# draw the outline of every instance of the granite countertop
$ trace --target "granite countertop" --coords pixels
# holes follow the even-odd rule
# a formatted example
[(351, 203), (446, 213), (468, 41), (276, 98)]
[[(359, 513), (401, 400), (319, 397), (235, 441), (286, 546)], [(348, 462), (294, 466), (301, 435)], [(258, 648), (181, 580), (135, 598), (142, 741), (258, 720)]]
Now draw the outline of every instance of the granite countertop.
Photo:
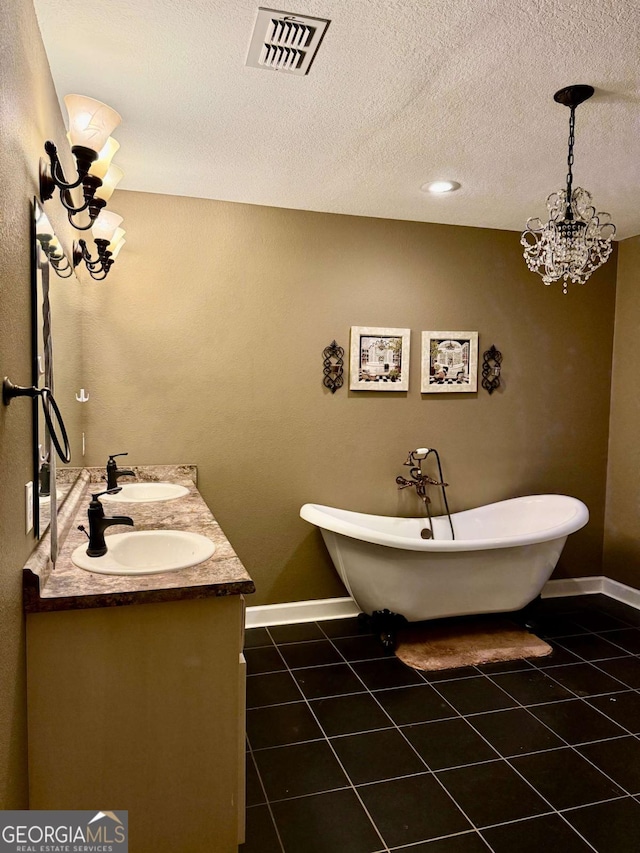
[[(253, 582), (197, 489), (195, 482), (196, 466), (147, 466), (134, 469), (139, 480), (173, 482), (187, 487), (190, 494), (172, 500), (141, 503), (111, 501), (103, 505), (107, 516), (126, 515), (134, 520), (134, 530), (163, 529), (187, 530), (205, 535), (215, 543), (217, 549), (210, 559), (191, 568), (158, 574), (130, 576), (102, 575), (78, 568), (70, 561), (74, 549), (87, 541), (85, 534), (77, 529), (80, 524), (87, 526), (87, 509), (93, 492), (104, 489), (101, 479), (104, 469), (82, 469), (67, 498), (58, 513), (58, 557), (54, 566), (50, 560), (51, 532), (47, 532), (29, 558), (23, 572), (24, 605), (27, 612), (92, 608), (254, 593), (255, 589)], [(125, 532), (132, 528), (115, 526), (108, 529), (107, 534)], [(133, 482), (133, 477), (122, 477), (120, 483)]]

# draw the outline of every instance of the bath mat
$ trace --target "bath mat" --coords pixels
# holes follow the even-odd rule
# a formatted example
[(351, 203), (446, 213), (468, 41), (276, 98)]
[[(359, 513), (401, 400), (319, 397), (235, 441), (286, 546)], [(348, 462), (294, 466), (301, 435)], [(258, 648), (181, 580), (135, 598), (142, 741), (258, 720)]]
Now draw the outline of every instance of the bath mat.
[(427, 671), (440, 670), (533, 657), (544, 657), (553, 651), (550, 645), (510, 620), (498, 618), (467, 620), (441, 620), (437, 622), (409, 624), (398, 632), (395, 654), (399, 659), (412, 668)]

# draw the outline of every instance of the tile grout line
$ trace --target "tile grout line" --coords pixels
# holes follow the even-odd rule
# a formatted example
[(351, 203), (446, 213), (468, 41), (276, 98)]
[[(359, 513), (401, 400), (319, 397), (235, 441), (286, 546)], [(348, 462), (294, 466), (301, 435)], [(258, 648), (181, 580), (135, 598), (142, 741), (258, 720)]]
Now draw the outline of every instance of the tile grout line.
[[(608, 661), (621, 660), (629, 658), (638, 660), (638, 655), (634, 653), (617, 646), (624, 654), (603, 658), (597, 658), (593, 659), (587, 658), (572, 650), (565, 647), (560, 640), (559, 643), (563, 649), (577, 656), (580, 663), (587, 663), (593, 666), (599, 671), (621, 683), (629, 690), (634, 690), (638, 693), (638, 689), (626, 684), (619, 678), (608, 672), (599, 665)], [(595, 694), (598, 695), (607, 695), (605, 694)], [(619, 691), (610, 691), (613, 692), (621, 692)]]
[[(321, 723), (314, 712), (309, 699), (305, 696), (293, 672), (290, 668), (287, 661), (281, 653), (277, 643), (273, 641), (285, 665), (286, 669), (298, 688), (308, 709), (322, 732), (325, 740), (346, 778), (349, 784), (343, 788), (330, 790), (348, 790), (349, 788), (353, 791), (376, 833), (381, 841), (383, 846), (384, 853), (389, 853), (389, 848), (378, 827), (361, 798), (355, 786), (332, 745), (328, 736), (327, 736)], [(313, 624), (319, 627), (317, 623), (313, 622)], [(381, 853), (381, 851), (375, 851), (375, 853)]]
[[(387, 728), (394, 728), (398, 730), (411, 749), (415, 752), (418, 757), (426, 767), (427, 771), (432, 774), (444, 789), (448, 796), (452, 799), (456, 806), (465, 816), (469, 821), (475, 832), (479, 834), (479, 831), (473, 822), (469, 820), (468, 816), (460, 806), (455, 799), (447, 790), (445, 786), (440, 782), (439, 778), (435, 775), (435, 771), (433, 771), (428, 766), (423, 758), (417, 752), (411, 743), (406, 737), (402, 731), (400, 726), (397, 725), (389, 715), (384, 707), (380, 705), (375, 695), (376, 691), (371, 690), (365, 686), (366, 690), (375, 700), (377, 705), (390, 720), (392, 725)], [(522, 778), (528, 786), (532, 788), (538, 796), (540, 796), (543, 801), (548, 802), (540, 793), (516, 768), (511, 765), (506, 757), (501, 756), (489, 741), (470, 723), (469, 723), (473, 729), (489, 746), (496, 754), (497, 759), (490, 759), (487, 761), (481, 762), (477, 762), (467, 765), (461, 765), (451, 768), (445, 768), (448, 770), (474, 766), (476, 764), (490, 763), (490, 761), (499, 760), (503, 761), (515, 772)], [(542, 721), (537, 719), (534, 715), (530, 713), (526, 707), (520, 703), (520, 701), (513, 697), (505, 690), (493, 681), (492, 681), (491, 677), (478, 670), (478, 675), (484, 676), (493, 684), (512, 700), (516, 702), (516, 708), (521, 708), (519, 709), (524, 710), (527, 714), (547, 728), (566, 745), (559, 748), (568, 748), (577, 752), (573, 745), (569, 744), (565, 739), (558, 735), (548, 726)], [(435, 691), (440, 697), (454, 712), (456, 716), (447, 718), (445, 719), (451, 719), (460, 718), (466, 720), (466, 716), (460, 712), (448, 702), (445, 696), (436, 688), (434, 688)], [(352, 671), (361, 682), (362, 680), (356, 671), (351, 666), (351, 661), (347, 660), (339, 648), (332, 643), (338, 652), (345, 661)], [(426, 681), (426, 678), (419, 673), (422, 682), (433, 687), (432, 683)], [(553, 812), (561, 816), (560, 812), (557, 810), (549, 803), (550, 807), (552, 808)], [(601, 741), (616, 739), (626, 736), (622, 734), (617, 738), (613, 738), (601, 739)], [(347, 733), (347, 734), (335, 737), (345, 737), (360, 733)], [(537, 752), (543, 752), (552, 751), (553, 748), (549, 750), (539, 750), (532, 753), (526, 753), (529, 754), (534, 754)], [(615, 780), (609, 779), (613, 784), (625, 790), (622, 786), (619, 786)], [(349, 775), (343, 766), (343, 769), (347, 776), (350, 782), (352, 781)], [(287, 666), (288, 670), (294, 678), (293, 671)], [(518, 671), (527, 673), (531, 670), (516, 670)], [(502, 710), (509, 710), (507, 709), (501, 709), (493, 712), (494, 713), (498, 713)], [(595, 768), (598, 772), (602, 773), (602, 771), (594, 765)], [(379, 660), (385, 658), (373, 658), (369, 660)], [(478, 712), (478, 714), (483, 713), (492, 713), (492, 710), (487, 712)], [(581, 697), (577, 697), (574, 693), (574, 697), (581, 701)], [(436, 721), (425, 721), (424, 725), (430, 722), (438, 722)], [(331, 643), (333, 639), (327, 636), (327, 638)], [(533, 667), (531, 671), (540, 671)], [(341, 695), (358, 695), (356, 694), (338, 694)], [(379, 781), (392, 781), (392, 779), (386, 780), (376, 780)], [(581, 804), (584, 805), (593, 805), (597, 803), (591, 803), (589, 804)], [(554, 703), (537, 703), (540, 704), (556, 704)], [(574, 828), (569, 825), (572, 831), (576, 831)], [(375, 784), (375, 782), (365, 783), (363, 784)], [(330, 740), (328, 737), (325, 733), (325, 739)], [(413, 775), (422, 775), (420, 774), (408, 774), (408, 776)], [(465, 679), (455, 679), (453, 680), (460, 681)], [(570, 699), (568, 700), (557, 700), (560, 701), (571, 701)], [(392, 777), (395, 778), (408, 778), (406, 777)], [(324, 732), (324, 728), (320, 725), (322, 731)], [(583, 758), (588, 761), (585, 757), (578, 753)], [(377, 729), (375, 731), (385, 730), (383, 729)], [(573, 691), (566, 690), (571, 694)], [(607, 778), (611, 778), (604, 774), (603, 774)], [(299, 667), (303, 669), (308, 667)], [(497, 673), (501, 675), (506, 673)], [(627, 732), (622, 726), (624, 732)], [(342, 762), (338, 763), (342, 766)], [(450, 681), (445, 682), (450, 684)], [(312, 708), (309, 709), (313, 712)], [(477, 677), (476, 675), (471, 677)], [(565, 685), (559, 685), (563, 687)], [(513, 757), (519, 757), (518, 755)], [(613, 799), (619, 799), (618, 797)]]
[[(522, 704), (516, 697), (509, 694), (507, 690), (502, 688), (499, 683), (493, 680), (492, 676), (501, 675), (506, 673), (485, 673), (480, 670), (479, 669), (479, 673), (486, 678), (493, 684), (497, 687), (511, 699), (516, 702), (516, 706), (523, 710), (547, 728), (557, 737), (565, 743), (567, 747), (571, 749), (575, 752), (582, 758), (592, 765), (595, 769), (611, 782), (618, 788), (625, 792), (625, 796), (633, 796), (630, 792), (626, 790), (623, 786), (610, 777), (585, 756), (584, 756), (572, 745), (567, 742), (565, 738), (563, 738), (555, 732), (541, 720), (539, 720), (534, 715), (529, 712), (527, 707)], [(500, 756), (498, 752), (499, 757), (515, 772), (522, 778), (524, 782), (528, 784), (537, 795), (551, 806), (554, 812), (560, 817), (564, 819), (562, 813), (554, 807), (551, 804), (535, 787), (532, 783), (531, 783), (519, 772), (517, 768), (512, 765), (507, 757)], [(467, 717), (467, 716), (458, 711), (458, 709), (453, 706), (454, 708), (461, 718), (465, 720), (480, 737), (488, 744), (490, 748), (497, 752), (491, 743), (484, 736), (481, 731), (479, 731)], [(573, 691), (563, 685), (557, 679), (553, 679), (550, 675), (550, 678), (566, 690), (574, 695), (575, 698), (581, 700), (584, 698), (579, 696)], [(441, 697), (443, 700), (448, 702), (446, 695), (444, 695), (438, 689), (436, 685), (440, 682), (434, 682), (436, 683), (431, 683), (431, 685)], [(611, 800), (605, 800), (603, 801), (598, 801), (594, 803), (587, 803), (575, 808), (581, 807), (595, 805), (601, 802), (607, 802)], [(609, 739), (603, 739), (597, 742), (602, 742), (608, 740), (615, 740), (619, 739), (625, 735), (621, 735), (617, 737)], [(573, 831), (580, 835), (576, 829), (565, 819), (565, 821), (570, 827)], [(613, 800), (619, 799), (623, 799), (625, 797), (614, 797)], [(521, 672), (528, 673), (527, 669), (518, 671)], [(613, 676), (609, 676), (615, 680), (620, 681)], [(540, 704), (556, 704), (554, 703), (537, 703)], [(621, 726), (624, 732), (628, 730)], [(618, 725), (615, 720), (610, 720)], [(536, 667), (534, 671), (540, 671)], [(499, 709), (502, 710), (510, 710), (508, 709)], [(513, 758), (519, 756), (511, 756)], [(587, 844), (586, 839), (583, 839)], [(607, 694), (600, 694), (603, 695), (609, 695)], [(552, 751), (550, 750), (543, 750), (546, 751)], [(474, 766), (472, 765), (465, 765), (468, 766)], [(455, 768), (448, 768), (451, 769), (457, 769)], [(577, 657), (581, 657), (578, 654)], [(615, 692), (621, 692), (620, 690)], [(481, 763), (487, 763), (486, 761)], [(534, 753), (528, 753), (531, 754), (536, 754)], [(426, 675), (424, 678), (426, 679)], [(607, 716), (603, 714), (603, 716)]]
[[(541, 720), (537, 720), (544, 725), (558, 737), (565, 742), (566, 746), (571, 749), (578, 754), (581, 758), (589, 763), (597, 772), (601, 774), (607, 779), (615, 786), (621, 790), (625, 792), (625, 796), (633, 796), (633, 794), (629, 791), (620, 783), (615, 780), (604, 771), (595, 764), (591, 759), (579, 752), (575, 746), (569, 743), (562, 736), (555, 732), (548, 726)], [(567, 687), (561, 683), (558, 679), (554, 679), (553, 676), (549, 676), (552, 681), (554, 681), (570, 693), (573, 694), (574, 698), (580, 701), (584, 701), (584, 697), (582, 697), (573, 690)], [(518, 704), (519, 708), (520, 707), (528, 713), (530, 713), (527, 706), (522, 705), (519, 700), (514, 697), (512, 697)], [(609, 740), (617, 740), (625, 736), (621, 735), (614, 738), (606, 738), (597, 742), (603, 742)], [(517, 769), (517, 768), (512, 765), (508, 759), (505, 759), (509, 765), (513, 770), (521, 775)], [(619, 693), (624, 691), (612, 691), (612, 693), (596, 694), (597, 695), (610, 695)], [(606, 802), (610, 800), (605, 801), (599, 801), (592, 803), (586, 803), (582, 805), (584, 806), (595, 805), (599, 802)], [(621, 725), (604, 714), (602, 715), (617, 725)], [(619, 727), (629, 734), (632, 734), (625, 727), (621, 726)], [(562, 817), (562, 813), (556, 810), (558, 814)], [(491, 676), (487, 676), (491, 682), (492, 680)], [(621, 797), (614, 797), (613, 799), (621, 799)], [(534, 714), (530, 714), (536, 719), (537, 719)], [(470, 721), (469, 723), (473, 728), (473, 724)], [(594, 710), (598, 711), (599, 709), (595, 708)], [(584, 661), (582, 662), (588, 663), (588, 661)], [(498, 683), (495, 685), (499, 687)], [(550, 704), (557, 704), (552, 702)], [(613, 679), (619, 681), (619, 680), (620, 679)], [(570, 700), (563, 700), (566, 701), (572, 701)], [(537, 703), (540, 704), (546, 704), (544, 703)], [(562, 699), (557, 701), (563, 701)], [(575, 828), (571, 827), (576, 831)]]
[[(547, 728), (557, 737), (564, 742), (566, 746), (578, 754), (582, 759), (587, 761), (596, 771), (600, 773), (616, 787), (625, 792), (625, 796), (633, 796), (629, 791), (613, 779), (586, 756), (582, 755), (577, 749), (564, 738), (552, 729), (543, 721), (538, 719), (535, 715), (528, 711), (528, 707), (523, 705), (516, 697), (512, 696), (513, 700), (517, 702), (518, 706)], [(559, 681), (551, 676), (549, 676), (551, 680), (558, 684), (574, 696), (574, 698), (580, 701), (584, 701), (584, 697), (579, 696), (577, 693), (564, 685)], [(625, 798), (623, 797), (614, 797), (606, 800), (598, 801), (590, 803), (584, 803), (580, 806), (572, 807), (569, 808), (589, 807), (600, 803)], [(517, 767), (513, 766), (508, 758), (505, 758), (506, 763), (519, 775), (541, 796), (542, 796), (528, 780), (518, 771)], [(561, 818), (570, 826), (570, 828), (582, 837), (583, 837), (576, 828), (571, 825), (560, 810), (554, 809), (556, 813)], [(603, 742), (609, 740), (617, 740), (625, 735), (621, 735), (617, 737), (609, 739), (604, 739), (596, 742)], [(472, 721), (467, 721), (478, 734), (482, 735), (473, 725)], [(487, 675), (488, 679), (494, 683), (490, 675)], [(540, 704), (557, 704), (553, 702), (548, 703), (537, 703)], [(620, 726), (624, 731), (628, 731), (624, 727)], [(589, 843), (586, 838), (582, 838), (587, 843)], [(571, 700), (557, 700), (560, 701), (573, 701)], [(599, 695), (610, 695), (608, 694), (596, 694)], [(611, 720), (610, 721), (615, 723), (617, 721)], [(497, 684), (495, 685), (499, 687), (501, 685)], [(565, 748), (563, 746), (557, 749)], [(548, 802), (544, 796), (543, 799)], [(507, 693), (510, 697), (512, 695)], [(510, 758), (516, 757), (515, 755)]]
[[(569, 688), (564, 688), (573, 693), (576, 698), (587, 703), (589, 707), (601, 714), (608, 720), (621, 728), (626, 734), (636, 738), (637, 734), (607, 714), (599, 708), (591, 704), (589, 699), (610, 696), (616, 696), (619, 694), (635, 693), (640, 695), (640, 690), (632, 687), (624, 682), (619, 678), (615, 676), (598, 666), (598, 663), (610, 660), (620, 660), (626, 658), (633, 658), (638, 659), (638, 656), (628, 651), (625, 655), (614, 658), (604, 658), (593, 661), (582, 657), (580, 662), (594, 666), (596, 670), (621, 683), (625, 688), (625, 690), (619, 690), (596, 694), (591, 694), (587, 697), (581, 696)], [(590, 741), (583, 744), (591, 743), (600, 741)], [(601, 741), (608, 740), (608, 738), (601, 739)]]
[[(506, 764), (523, 779), (523, 780), (534, 792), (542, 800), (549, 805), (551, 811), (528, 816), (510, 821), (505, 821), (489, 825), (485, 827), (478, 828), (472, 820), (471, 823), (475, 831), (480, 837), (485, 844), (487, 844), (493, 852), (493, 849), (486, 838), (482, 835), (482, 831), (487, 829), (505, 825), (520, 823), (522, 821), (534, 819), (538, 817), (548, 816), (550, 814), (555, 814), (562, 819), (562, 815), (523, 775), (514, 767), (510, 764), (507, 757), (502, 756), (483, 734), (470, 723), (469, 724), (475, 733), (479, 735), (495, 753), (497, 757), (481, 762), (476, 762), (471, 764), (448, 768), (444, 768), (439, 771), (431, 771), (437, 780), (440, 781), (437, 772), (446, 772), (450, 770), (476, 766), (480, 764), (485, 764), (492, 763), (498, 760), (502, 761)], [(564, 822), (568, 825), (571, 830), (577, 834), (588, 844), (591, 849), (595, 850), (589, 842), (565, 819)], [(453, 706), (451, 706), (456, 713), (458, 718), (468, 722), (467, 718)], [(444, 702), (450, 705), (451, 704), (441, 692), (434, 687), (435, 690)], [(451, 794), (449, 794), (458, 808), (462, 810), (460, 805)], [(516, 706), (528, 713), (527, 709), (519, 704)], [(511, 708), (501, 709), (499, 710), (514, 710)], [(594, 805), (599, 803), (592, 803), (586, 805)], [(517, 702), (514, 697), (507, 695), (512, 698)], [(446, 719), (457, 719), (455, 717)], [(433, 687), (435, 685), (431, 684), (429, 685)], [(618, 800), (623, 798), (614, 798)], [(607, 802), (608, 800), (599, 802)], [(468, 819), (468, 816), (463, 812)], [(478, 712), (479, 714), (484, 712)], [(532, 714), (531, 716), (535, 719)], [(527, 670), (522, 671), (527, 672)], [(547, 751), (551, 750), (543, 750)], [(533, 754), (537, 753), (529, 753)]]
[[(369, 731), (380, 731), (393, 728), (399, 731), (405, 741), (425, 766), (428, 773), (435, 777), (448, 796), (454, 803), (458, 809), (462, 812), (469, 822), (475, 833), (479, 835), (484, 844), (488, 844), (477, 828), (460, 807), (460, 806), (437, 777), (434, 771), (431, 770), (423, 759), (404, 735), (399, 725), (395, 723), (386, 710), (377, 699), (376, 694), (376, 690), (369, 689), (352, 665), (355, 661), (348, 660), (345, 655), (333, 641), (335, 639), (347, 639), (347, 637), (331, 637), (322, 630), (321, 624), (313, 623), (321, 630), (323, 634), (347, 665), (351, 671), (364, 686), (363, 692), (356, 694), (337, 694), (338, 696), (361, 695), (365, 693), (369, 694), (374, 700), (376, 704), (390, 720), (391, 725), (388, 727), (370, 730), (366, 730), (363, 732), (347, 733), (343, 735), (336, 735), (336, 738), (350, 736), (357, 734), (363, 734)], [(491, 679), (491, 675), (496, 675), (509, 674), (504, 672), (487, 674), (478, 669), (477, 672), (462, 679), (453, 679), (443, 680), (442, 683), (451, 683), (451, 681), (461, 681), (481, 675), (486, 678), (496, 687), (508, 696), (512, 700), (516, 702), (516, 707), (526, 711), (526, 713), (554, 734), (554, 736), (564, 743), (567, 748), (571, 749), (594, 766), (595, 769), (611, 782), (622, 790), (626, 790), (591, 762), (577, 750), (576, 746), (570, 744), (542, 721), (529, 711), (527, 707), (513, 697), (497, 683)], [(432, 688), (437, 695), (453, 710), (455, 716), (444, 719), (453, 719), (460, 718), (466, 720), (474, 731), (483, 739), (496, 754), (498, 759), (503, 761), (525, 781), (544, 802), (549, 802), (535, 788), (532, 784), (522, 776), (517, 769), (510, 764), (508, 759), (501, 756), (488, 740), (474, 727), (471, 721), (448, 702), (436, 685), (441, 682), (431, 682), (427, 681), (426, 677), (419, 675), (422, 683), (425, 683)], [(280, 652), (279, 645), (286, 645), (289, 643), (276, 643), (271, 637), (272, 641), (271, 645), (275, 645), (280, 655), (283, 660), (287, 671), (293, 679), (301, 693), (302, 699), (309, 709), (324, 735), (324, 739), (328, 742), (331, 748), (331, 738), (328, 737), (322, 725), (315, 714), (309, 700), (302, 692), (295, 677), (294, 672)], [(549, 637), (549, 639), (558, 640), (559, 647), (575, 655), (577, 659), (574, 663), (586, 663), (593, 666), (598, 671), (602, 672), (612, 678), (623, 686), (625, 692), (634, 692), (636, 688), (631, 688), (619, 679), (604, 670), (599, 669), (596, 662), (588, 660), (570, 649), (566, 649), (563, 645), (560, 637), (556, 638)], [(598, 740), (585, 742), (583, 744), (605, 742), (609, 740), (617, 740), (629, 735), (634, 736), (633, 733), (609, 717), (598, 709), (594, 708), (597, 713), (602, 713), (603, 717), (619, 727), (623, 731), (620, 735), (614, 738), (603, 738)], [(549, 673), (547, 673), (550, 680), (564, 688), (570, 694), (570, 698), (563, 700), (557, 702), (578, 700), (579, 701), (585, 701), (585, 697), (580, 696), (571, 689), (566, 687)], [(599, 637), (607, 642), (606, 638), (601, 637), (597, 631), (579, 626), (585, 629), (580, 634), (570, 635), (559, 635), (564, 637), (573, 636), (594, 636)], [(615, 658), (605, 658), (600, 660), (620, 659), (624, 657), (637, 657), (634, 653), (615, 644), (611, 644), (620, 649), (621, 654)], [(569, 811), (580, 808), (588, 808), (601, 802), (615, 801), (626, 797), (614, 797), (609, 800), (605, 800), (592, 803), (583, 804), (574, 807), (570, 807)], [(356, 787), (333, 749), (332, 751), (336, 758), (352, 788), (357, 795)], [(541, 672), (545, 675), (546, 669), (553, 669), (553, 667), (544, 669), (531, 664), (531, 669), (524, 669), (514, 670), (514, 672), (522, 672), (529, 673), (531, 670)], [(620, 628), (616, 627), (602, 630), (606, 631), (625, 630), (627, 626), (632, 629), (637, 629), (637, 626), (631, 625), (622, 622)], [(379, 834), (380, 834), (375, 823), (372, 819), (363, 803), (358, 797), (369, 818)], [(504, 823), (516, 823), (534, 818), (537, 816), (530, 816), (527, 818), (522, 818), (515, 821), (509, 821)], [(260, 781), (266, 801), (269, 806), (269, 801), (260, 776)], [(393, 780), (375, 780), (367, 784), (375, 784), (378, 782), (391, 781)], [(562, 818), (562, 813), (552, 807), (552, 813), (558, 814)], [(503, 708), (495, 711), (477, 712), (480, 713), (499, 713)], [(546, 752), (551, 750), (538, 750), (531, 753), (526, 753), (527, 755), (539, 752)], [(580, 835), (574, 827), (568, 824), (572, 831)], [(281, 705), (294, 704), (292, 701), (285, 703), (275, 703)], [(410, 685), (400, 685), (397, 687), (404, 687), (409, 690)], [(354, 634), (349, 636), (354, 637), (363, 636), (362, 634)], [(423, 723), (437, 722), (437, 720), (428, 720)], [(635, 799), (633, 795), (627, 793), (626, 796)], [(595, 696), (602, 695), (610, 695), (607, 693), (602, 694), (594, 694)], [(615, 694), (624, 691), (611, 691)], [(250, 750), (253, 756), (253, 750), (250, 743)], [(539, 704), (557, 704), (555, 703), (546, 703), (536, 703)], [(459, 835), (465, 833), (455, 833), (452, 835)], [(375, 660), (381, 658), (372, 658), (369, 660)], [(587, 701), (587, 706), (593, 708)], [(319, 664), (316, 666), (322, 666), (327, 664)], [(464, 767), (474, 765), (460, 765)], [(412, 775), (424, 775), (422, 774), (409, 774)], [(408, 778), (406, 777), (393, 777), (396, 778)], [(563, 664), (566, 666), (570, 666), (571, 664)], [(269, 706), (257, 706), (260, 707), (271, 707)], [(393, 688), (381, 688), (384, 689), (394, 689)], [(296, 642), (306, 642), (304, 641), (293, 641)], [(486, 762), (475, 762), (478, 763), (488, 763)], [(319, 697), (323, 699), (329, 697)], [(254, 648), (259, 648), (262, 646), (258, 646)], [(303, 669), (308, 667), (299, 667)], [(561, 749), (566, 747), (557, 747)], [(513, 758), (520, 756), (511, 756)], [(447, 768), (451, 770), (456, 768)], [(494, 826), (502, 825), (502, 823)], [(449, 836), (441, 836), (444, 838)], [(568, 615), (567, 618), (572, 618)], [(367, 658), (362, 659), (367, 661)], [(590, 843), (589, 846), (593, 849)], [(604, 615), (610, 615), (605, 613)], [(312, 640), (307, 642), (313, 642)], [(412, 686), (418, 686), (417, 684)], [(407, 849), (411, 846), (410, 844)]]
[[(563, 818), (560, 812), (552, 805), (548, 799), (544, 796), (514, 767), (509, 763), (508, 759), (500, 755), (498, 752), (483, 734), (470, 723), (460, 711), (454, 707), (454, 708), (458, 713), (460, 718), (467, 722), (474, 731), (487, 743), (489, 747), (495, 751), (498, 756), (499, 760), (503, 761), (510, 769), (517, 773), (517, 774), (541, 800), (547, 804), (551, 808), (551, 813), (555, 813), (559, 817), (568, 825), (571, 830), (575, 832), (588, 844), (591, 849), (595, 850), (595, 848), (581, 835), (571, 825), (567, 820)], [(518, 703), (518, 700), (517, 700), (501, 688), (498, 688), (509, 698), (516, 702), (518, 707), (528, 713), (526, 708)], [(535, 817), (542, 817), (545, 813), (535, 815), (531, 815), (523, 819), (531, 819)], [(517, 820), (496, 824), (495, 826), (499, 825), (503, 825), (503, 823), (516, 823), (519, 821)], [(442, 698), (446, 701), (446, 696), (444, 696), (435, 688), (434, 688)], [(485, 676), (484, 673), (480, 673), (489, 680), (489, 682), (493, 684), (489, 676)], [(481, 835), (482, 839), (489, 843), (485, 837)], [(482, 829), (487, 829), (491, 827), (484, 827)], [(477, 831), (481, 834), (481, 829)], [(500, 685), (494, 685), (498, 687)], [(508, 709), (502, 709), (505, 710), (510, 710)], [(494, 849), (491, 847), (492, 851)], [(519, 820), (523, 820), (522, 818)]]
[[(266, 790), (258, 764), (253, 757), (253, 750), (250, 739), (247, 733), (247, 741), (252, 758), (254, 762), (254, 766), (258, 775), (260, 783), (265, 800), (265, 804), (267, 805), (271, 818), (282, 852), (282, 853), (286, 853), (284, 846), (271, 805), (272, 801), (270, 800)], [(286, 661), (281, 653), (277, 643), (273, 639), (267, 627), (265, 628), (271, 641), (270, 645), (257, 647), (260, 648), (265, 648), (274, 647), (278, 653), (285, 666), (285, 670), (277, 670), (277, 672), (281, 672), (285, 671), (289, 673), (301, 696), (301, 700), (293, 700), (287, 703), (276, 703), (275, 705), (259, 706), (257, 707), (276, 707), (279, 705), (290, 705), (297, 704), (301, 701), (307, 701), (297, 681), (290, 670)], [(335, 789), (330, 790), (344, 790), (348, 788), (345, 785), (345, 788)], [(247, 710), (256, 710), (256, 708), (247, 708)], [(321, 738), (313, 739), (322, 742)], [(278, 802), (283, 800), (275, 800), (274, 802)], [(385, 847), (385, 853), (388, 853)], [(270, 674), (268, 673), (259, 673), (262, 674)], [(296, 798), (288, 798), (292, 800)], [(305, 742), (311, 742), (310, 740)], [(348, 775), (346, 779), (349, 779)], [(323, 791), (318, 793), (324, 793)], [(305, 795), (310, 797), (311, 795)]]
[[(622, 729), (624, 733), (611, 738), (599, 738), (592, 741), (583, 741), (582, 744), (571, 744), (565, 741), (573, 750), (577, 746), (592, 743), (600, 743), (609, 740), (617, 740), (622, 737), (629, 736), (635, 738), (636, 734), (600, 709), (591, 704), (590, 699), (594, 698), (610, 696), (618, 696), (619, 694), (638, 693), (638, 690), (629, 686), (619, 679), (615, 679), (624, 687), (624, 690), (613, 690), (603, 693), (596, 693), (586, 696), (582, 696), (571, 688), (566, 686), (562, 682), (550, 675), (550, 679), (573, 695), (566, 699), (560, 699), (550, 702), (539, 702), (527, 706), (519, 705), (526, 710), (531, 707), (536, 708), (542, 705), (557, 705), (563, 702), (571, 702), (577, 700), (580, 702), (584, 702), (587, 706), (603, 716), (607, 720)], [(566, 740), (552, 730), (550, 726), (546, 726), (562, 740)], [(598, 670), (608, 676), (609, 673), (602, 670)], [(544, 725), (548, 725), (542, 720), (537, 720)], [(581, 663), (591, 663), (586, 660)], [(596, 768), (602, 773), (603, 772), (600, 768)], [(610, 675), (609, 678), (616, 678)], [(531, 715), (538, 719), (534, 714)]]
[(425, 843), (434, 843), (473, 834), (478, 836), (480, 840), (485, 846), (490, 853), (494, 853), (493, 848), (488, 844), (487, 840), (482, 837), (478, 831), (474, 829), (472, 830), (465, 830), (461, 832), (451, 833), (447, 835), (438, 836), (434, 838), (430, 839), (426, 842), (410, 842), (409, 844), (397, 846), (392, 849), (391, 853), (409, 853)]
[[(471, 828), (492, 851), (493, 851), (484, 838), (480, 835), (479, 830), (466, 812), (447, 789), (438, 777), (435, 772), (431, 770), (424, 758), (420, 755), (401, 729), (395, 722), (391, 716), (384, 707), (378, 700), (375, 694), (376, 691), (372, 690), (367, 687), (368, 694), (373, 698), (377, 705), (390, 720), (394, 729), (399, 732), (403, 739), (424, 765), (427, 771), (435, 781), (439, 784), (441, 788), (469, 823)], [(445, 699), (441, 696), (444, 702), (456, 713), (456, 709)], [(351, 662), (345, 659), (347, 663), (355, 674), (359, 677), (357, 671), (351, 666)], [(417, 673), (423, 683), (425, 682), (420, 673)], [(380, 781), (393, 781), (393, 779), (379, 780)], [(418, 776), (424, 774), (414, 774)], [(388, 659), (383, 657), (381, 660)], [(405, 777), (395, 777), (398, 778), (407, 778)], [(342, 654), (339, 648), (338, 652)], [(413, 686), (422, 686), (418, 684)], [(374, 782), (367, 784), (376, 784)]]
[[(247, 737), (248, 751), (251, 756), (253, 763), (262, 791), (264, 798), (276, 835), (279, 844), (281, 849), (281, 853), (285, 853), (284, 847), (270, 804), (258, 765), (253, 756), (253, 752), (249, 738)], [(245, 812), (247, 807), (245, 805)]]

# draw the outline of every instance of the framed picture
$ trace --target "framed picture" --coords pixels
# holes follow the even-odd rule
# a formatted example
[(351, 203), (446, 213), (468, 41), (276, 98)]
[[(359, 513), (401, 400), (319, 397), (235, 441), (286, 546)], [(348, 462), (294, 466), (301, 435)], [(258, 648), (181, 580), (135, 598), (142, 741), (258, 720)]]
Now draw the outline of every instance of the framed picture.
[(447, 393), (476, 392), (477, 388), (478, 334), (473, 331), (422, 331), (422, 370), (421, 393)]
[(387, 391), (407, 391), (409, 382), (410, 329), (362, 327), (354, 326), (351, 330), (350, 369), (350, 390)]

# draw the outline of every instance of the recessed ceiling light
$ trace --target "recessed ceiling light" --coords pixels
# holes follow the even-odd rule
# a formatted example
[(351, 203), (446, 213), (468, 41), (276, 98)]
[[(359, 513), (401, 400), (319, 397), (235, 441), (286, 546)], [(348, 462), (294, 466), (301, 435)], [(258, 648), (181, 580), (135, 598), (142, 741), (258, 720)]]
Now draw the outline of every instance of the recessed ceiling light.
[(441, 194), (451, 192), (459, 189), (461, 185), (459, 182), (447, 180), (438, 180), (440, 181), (435, 181), (424, 184), (421, 188), (423, 191), (435, 194)]

